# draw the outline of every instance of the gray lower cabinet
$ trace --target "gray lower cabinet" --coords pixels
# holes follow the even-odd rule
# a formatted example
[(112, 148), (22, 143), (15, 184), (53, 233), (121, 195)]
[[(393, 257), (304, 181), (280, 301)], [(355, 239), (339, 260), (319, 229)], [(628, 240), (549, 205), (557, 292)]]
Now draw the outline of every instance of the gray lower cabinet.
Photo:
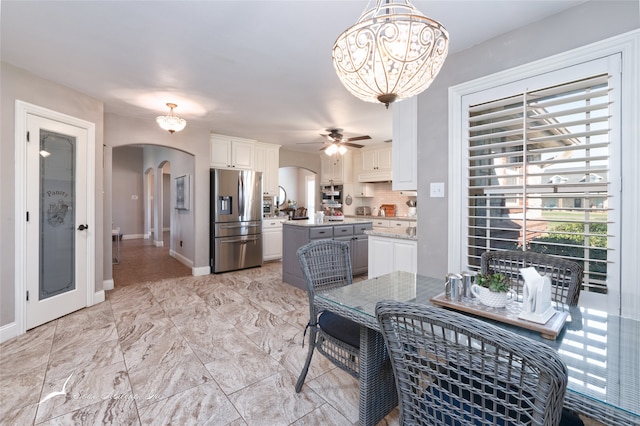
[(285, 222), (283, 228), (283, 281), (306, 291), (306, 283), (297, 256), (297, 249), (313, 240), (324, 239), (332, 239), (346, 242), (350, 244), (350, 252), (353, 276), (368, 273), (368, 237), (363, 231), (372, 228), (372, 223), (367, 223), (311, 226), (307, 227), (295, 225), (290, 225)]

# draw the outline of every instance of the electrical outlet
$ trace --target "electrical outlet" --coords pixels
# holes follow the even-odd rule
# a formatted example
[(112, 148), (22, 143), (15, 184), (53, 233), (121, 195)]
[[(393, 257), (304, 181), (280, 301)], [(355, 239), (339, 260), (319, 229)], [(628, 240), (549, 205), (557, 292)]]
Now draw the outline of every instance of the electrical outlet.
[(131, 198), (133, 200), (138, 200), (138, 195), (132, 195)]
[(430, 197), (444, 197), (445, 195), (445, 186), (444, 182), (438, 182), (434, 183), (430, 183)]

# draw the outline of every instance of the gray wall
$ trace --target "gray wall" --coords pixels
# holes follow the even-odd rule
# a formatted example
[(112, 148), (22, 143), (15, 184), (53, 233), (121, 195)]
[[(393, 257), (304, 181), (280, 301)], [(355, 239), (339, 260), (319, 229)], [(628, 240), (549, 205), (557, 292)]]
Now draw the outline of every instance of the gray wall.
[[(208, 268), (209, 258), (208, 230), (209, 214), (209, 142), (211, 130), (188, 123), (186, 129), (173, 135), (159, 129), (153, 118), (145, 119), (126, 117), (108, 113), (105, 116), (105, 144), (110, 151), (114, 148), (129, 145), (144, 145), (143, 164), (139, 170), (140, 176), (149, 168), (154, 168), (156, 181), (161, 174), (158, 169), (165, 160), (170, 162), (172, 176), (191, 175), (191, 210), (177, 212), (171, 207), (170, 212), (176, 219), (176, 232), (172, 234), (171, 248), (193, 262), (194, 268)], [(110, 165), (105, 170), (105, 180), (112, 178)], [(104, 208), (111, 210), (112, 206), (108, 201)], [(105, 194), (105, 200), (111, 200), (111, 194)], [(183, 248), (179, 247), (179, 238), (183, 239)], [(106, 267), (111, 275), (111, 265)]]
[[(119, 227), (122, 235), (143, 235), (144, 217), (143, 178), (143, 149), (139, 147), (131, 147), (127, 146), (113, 149), (112, 156), (112, 221), (114, 227)], [(132, 198), (137, 195), (137, 199)]]
[[(418, 228), (418, 273), (438, 277), (447, 274), (448, 224), (448, 199), (450, 192), (448, 181), (448, 87), (544, 58), (639, 28), (639, 1), (591, 1), (539, 22), (498, 37), (467, 50), (448, 57), (440, 73), (433, 83), (418, 99), (418, 205), (420, 209)], [(445, 182), (445, 198), (429, 198), (429, 188), (430, 182)]]
[[(95, 154), (95, 164), (91, 165), (96, 171), (95, 201), (96, 223), (90, 225), (94, 229), (104, 229), (103, 210), (103, 177), (102, 173), (103, 157), (103, 103), (86, 95), (37, 77), (32, 74), (5, 63), (0, 63), (0, 110), (0, 175), (3, 181), (0, 190), (0, 327), (15, 321), (15, 257), (14, 253), (15, 235), (15, 180), (16, 172), (14, 164), (15, 152), (15, 101), (19, 100), (85, 120), (95, 124), (96, 129)], [(99, 291), (103, 289), (103, 265), (107, 262), (111, 263), (111, 253), (105, 253), (101, 250), (96, 250), (95, 263), (96, 280), (89, 287), (89, 291)], [(95, 236), (98, 248), (103, 246), (103, 233), (97, 232)], [(110, 235), (111, 223), (108, 227)]]

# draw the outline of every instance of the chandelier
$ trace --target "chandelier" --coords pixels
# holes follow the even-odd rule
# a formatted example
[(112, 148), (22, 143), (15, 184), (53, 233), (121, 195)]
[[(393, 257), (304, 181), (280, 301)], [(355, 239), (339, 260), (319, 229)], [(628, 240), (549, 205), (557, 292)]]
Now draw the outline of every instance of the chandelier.
[(348, 91), (363, 101), (384, 103), (387, 109), (390, 103), (417, 95), (426, 89), (432, 82), (440, 70), (448, 53), (448, 33), (440, 23), (425, 16), (414, 7), (409, 0), (377, 0), (376, 6), (364, 12), (356, 24), (344, 31), (337, 39), (333, 47), (333, 64), (339, 78)]
[(347, 152), (347, 148), (344, 145), (336, 143), (331, 143), (324, 151), (326, 155), (331, 156), (338, 153), (342, 155), (343, 155)]
[(157, 116), (156, 120), (159, 126), (163, 129), (168, 131), (172, 134), (177, 131), (179, 132), (185, 128), (186, 124), (185, 120), (174, 115), (173, 110), (177, 105), (173, 103), (168, 103), (166, 104), (170, 109), (169, 115), (161, 116)]

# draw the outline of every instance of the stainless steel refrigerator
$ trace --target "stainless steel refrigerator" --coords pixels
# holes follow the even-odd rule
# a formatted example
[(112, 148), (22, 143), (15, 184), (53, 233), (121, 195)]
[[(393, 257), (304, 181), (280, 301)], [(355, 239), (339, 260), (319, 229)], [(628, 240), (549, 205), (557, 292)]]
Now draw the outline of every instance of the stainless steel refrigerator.
[(210, 265), (214, 273), (243, 269), (262, 265), (262, 173), (246, 170), (234, 170), (210, 169), (210, 177), (211, 205)]

